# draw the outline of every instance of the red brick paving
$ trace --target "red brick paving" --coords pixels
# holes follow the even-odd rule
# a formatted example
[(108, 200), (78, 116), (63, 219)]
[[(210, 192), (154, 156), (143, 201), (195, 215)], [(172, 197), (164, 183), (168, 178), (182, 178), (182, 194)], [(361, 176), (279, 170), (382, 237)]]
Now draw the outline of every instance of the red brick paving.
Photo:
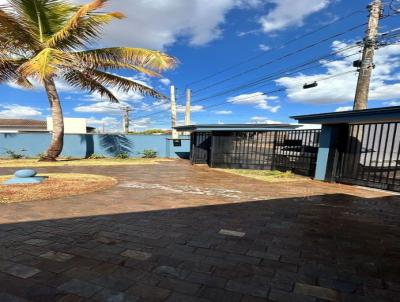
[[(0, 205), (0, 301), (219, 301), (400, 301), (400, 199), (396, 196), (346, 186), (322, 183), (309, 180), (285, 183), (266, 183), (200, 167), (193, 167), (181, 160), (157, 165), (102, 167), (43, 168), (38, 170), (49, 172), (78, 172), (104, 174), (116, 177), (120, 183), (109, 190), (55, 200)], [(2, 168), (0, 174), (12, 173), (12, 169)]]

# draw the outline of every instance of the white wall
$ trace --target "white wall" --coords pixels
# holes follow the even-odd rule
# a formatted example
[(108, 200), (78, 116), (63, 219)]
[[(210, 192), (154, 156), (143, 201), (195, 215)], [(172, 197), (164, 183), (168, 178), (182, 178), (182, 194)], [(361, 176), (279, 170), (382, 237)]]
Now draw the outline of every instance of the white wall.
[[(82, 118), (64, 118), (64, 130), (66, 134), (85, 134), (87, 125), (86, 124), (86, 119)], [(52, 118), (48, 116), (47, 121), (47, 129), (48, 131), (52, 131), (53, 127)]]

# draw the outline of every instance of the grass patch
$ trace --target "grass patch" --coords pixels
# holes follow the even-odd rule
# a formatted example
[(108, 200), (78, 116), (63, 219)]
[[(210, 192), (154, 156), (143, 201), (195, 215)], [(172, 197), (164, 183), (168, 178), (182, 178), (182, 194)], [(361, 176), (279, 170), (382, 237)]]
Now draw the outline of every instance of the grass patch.
[(0, 176), (0, 203), (11, 203), (27, 201), (53, 199), (92, 192), (109, 188), (117, 184), (117, 180), (111, 177), (99, 175), (68, 173), (50, 173), (46, 174), (40, 174), (37, 176), (46, 176), (49, 178), (38, 184), (26, 184), (2, 185), (1, 183), (14, 176)]
[(39, 167), (69, 166), (101, 166), (124, 165), (135, 165), (152, 164), (156, 164), (163, 161), (170, 161), (169, 159), (151, 158), (130, 158), (126, 159), (110, 158), (102, 158), (100, 159), (61, 159), (56, 162), (39, 162), (38, 159), (0, 159), (0, 167), (28, 167), (32, 168)]
[(289, 171), (285, 172), (278, 171), (262, 170), (235, 169), (217, 169), (224, 172), (243, 176), (264, 181), (270, 182), (293, 181), (303, 179), (305, 178), (303, 177), (295, 174)]

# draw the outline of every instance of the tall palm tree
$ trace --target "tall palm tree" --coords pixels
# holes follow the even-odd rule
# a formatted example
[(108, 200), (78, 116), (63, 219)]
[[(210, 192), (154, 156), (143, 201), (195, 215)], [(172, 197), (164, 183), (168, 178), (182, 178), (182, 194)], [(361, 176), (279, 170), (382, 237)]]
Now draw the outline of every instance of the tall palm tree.
[(125, 16), (119, 12), (98, 12), (108, 0), (95, 0), (85, 5), (80, 6), (74, 5), (66, 0), (8, 0), (8, 4), (0, 7), (0, 82), (13, 82), (25, 88), (33, 88), (32, 80), (40, 82), (46, 91), (51, 108), (53, 124), (52, 140), (44, 160), (55, 160), (62, 151), (64, 134), (63, 115), (55, 79), (62, 79), (72, 86), (92, 92), (96, 92), (114, 102), (119, 102), (109, 88), (114, 87), (126, 92), (133, 90), (148, 95), (158, 98), (163, 98), (161, 94), (150, 88), (137, 82), (115, 75), (112, 71), (118, 69), (127, 69), (153, 76), (159, 76), (158, 72), (174, 67), (177, 62), (174, 58), (161, 52), (138, 48), (120, 47), (89, 49), (92, 42), (100, 36), (103, 26), (116, 19), (121, 19)]

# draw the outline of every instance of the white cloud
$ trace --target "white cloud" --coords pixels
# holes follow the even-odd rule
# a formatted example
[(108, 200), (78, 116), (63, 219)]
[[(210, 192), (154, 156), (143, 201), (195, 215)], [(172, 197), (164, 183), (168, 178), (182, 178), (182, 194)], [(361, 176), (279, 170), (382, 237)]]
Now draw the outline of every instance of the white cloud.
[[(191, 107), (191, 111), (192, 113), (196, 112), (200, 112), (204, 110), (204, 106), (200, 105), (192, 105)], [(180, 113), (184, 113), (186, 109), (187, 108), (183, 105), (177, 105), (177, 112)]]
[(271, 47), (267, 45), (263, 44), (259, 44), (259, 49), (263, 51), (267, 51), (271, 50)]
[(342, 107), (338, 107), (335, 111), (336, 112), (340, 112), (349, 111), (353, 110), (353, 107), (351, 106), (340, 106)]
[(392, 101), (388, 102), (384, 102), (384, 105), (389, 106), (400, 106), (400, 101)]
[[(220, 37), (222, 33), (221, 25), (224, 23), (226, 14), (235, 7), (244, 6), (250, 6), (259, 4), (259, 0), (220, 0), (216, 1), (192, 0), (132, 0), (116, 1), (110, 1), (104, 10), (111, 11), (122, 11), (127, 17), (125, 20), (115, 21), (106, 27), (105, 36), (101, 43), (107, 46), (114, 46), (118, 45), (136, 47), (143, 47), (155, 49), (162, 49), (175, 43), (179, 37), (185, 38), (190, 45), (204, 45), (211, 41)], [(86, 3), (86, 0), (74, 0), (74, 2), (82, 3)]]
[(266, 2), (274, 5), (273, 9), (269, 13), (262, 17), (261, 17), (259, 21), (261, 25), (264, 32), (269, 33), (274, 31), (281, 30), (285, 29), (290, 26), (302, 26), (305, 18), (312, 14), (317, 12), (327, 7), (331, 1), (329, 0), (295, 0), (297, 1), (289, 0), (267, 0)]
[(167, 78), (164, 78), (159, 80), (164, 86), (169, 86), (171, 84), (171, 80)]
[(217, 111), (214, 111), (212, 112), (218, 115), (229, 115), (233, 113), (231, 110), (221, 110)]
[(259, 124), (282, 124), (282, 122), (278, 121), (272, 120), (266, 117), (262, 117), (256, 116), (250, 119), (250, 123)]
[[(299, 74), (293, 77), (284, 77), (276, 80), (277, 85), (285, 86), (288, 99), (294, 102), (317, 104), (332, 104), (353, 101), (357, 82), (357, 74), (351, 73), (327, 80), (318, 82), (318, 86), (314, 88), (305, 90), (302, 87), (304, 83), (309, 83), (316, 80), (354, 70), (352, 64), (356, 57), (344, 57), (355, 52), (353, 49), (340, 54), (340, 57), (335, 61), (321, 61), (322, 67), (327, 70), (321, 73), (310, 75)], [(377, 50), (375, 58), (376, 67), (373, 71), (369, 99), (376, 100), (386, 101), (400, 98), (400, 83), (395, 82), (399, 75), (398, 70), (400, 66), (400, 45), (391, 45)], [(346, 46), (346, 44), (337, 41), (332, 44), (333, 51)]]
[(105, 132), (118, 132), (122, 131), (122, 122), (121, 120), (114, 117), (111, 117), (108, 116), (98, 119), (94, 117), (87, 118), (86, 120), (88, 125), (97, 128), (101, 133), (104, 129)]
[(153, 122), (150, 117), (149, 119), (148, 117), (146, 118), (142, 118), (137, 120), (133, 119), (131, 122), (130, 127), (130, 129), (143, 128), (149, 128), (153, 123)]
[(0, 105), (0, 118), (9, 119), (17, 118), (15, 119), (24, 118), (38, 118), (42, 117), (42, 112), (37, 108), (36, 108), (29, 106), (24, 106), (16, 104), (12, 104), (8, 105)]
[(254, 105), (259, 109), (269, 110), (269, 111), (274, 113), (278, 111), (281, 107), (279, 105), (275, 106), (272, 106), (268, 104), (268, 100), (275, 100), (279, 97), (273, 96), (268, 96), (261, 92), (255, 92), (257, 93), (248, 94), (244, 94), (237, 96), (228, 98), (228, 102), (233, 104), (242, 105)]
[(87, 113), (121, 113), (121, 107), (128, 104), (124, 103), (113, 103), (106, 101), (102, 102), (98, 102), (88, 105), (81, 105), (74, 108), (75, 113), (76, 112)]

